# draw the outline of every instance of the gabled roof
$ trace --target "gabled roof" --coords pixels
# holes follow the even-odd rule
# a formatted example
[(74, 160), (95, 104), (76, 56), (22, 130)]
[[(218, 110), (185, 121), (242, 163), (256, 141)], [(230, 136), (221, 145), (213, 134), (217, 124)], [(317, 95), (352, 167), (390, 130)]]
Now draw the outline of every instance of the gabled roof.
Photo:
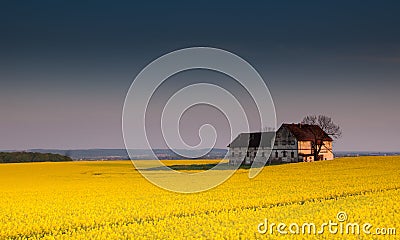
[(272, 147), (272, 141), (274, 140), (275, 136), (275, 132), (254, 132), (252, 133), (242, 133), (237, 136), (228, 146), (229, 147), (244, 147), (248, 146), (249, 147)]
[(324, 132), (318, 125), (300, 124), (282, 124), (281, 128), (284, 127), (290, 131), (298, 141), (311, 141), (315, 140), (315, 136), (317, 136), (317, 140), (329, 141), (333, 141), (331, 137)]

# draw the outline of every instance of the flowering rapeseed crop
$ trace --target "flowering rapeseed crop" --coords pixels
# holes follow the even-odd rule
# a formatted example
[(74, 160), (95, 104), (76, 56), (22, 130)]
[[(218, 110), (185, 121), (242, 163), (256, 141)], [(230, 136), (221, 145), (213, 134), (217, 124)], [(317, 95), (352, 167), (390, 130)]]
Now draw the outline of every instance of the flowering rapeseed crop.
[[(336, 219), (337, 212), (344, 211), (348, 216), (348, 221), (363, 223), (367, 222), (376, 227), (396, 227), (400, 232), (400, 157), (360, 157), (338, 159), (331, 161), (291, 164), (265, 167), (261, 174), (254, 179), (248, 179), (248, 170), (240, 169), (228, 181), (217, 187), (205, 192), (193, 194), (177, 194), (159, 188), (146, 181), (133, 167), (131, 161), (85, 162), (4, 164), (0, 165), (0, 239), (161, 239), (196, 238), (213, 239), (252, 238), (289, 237), (276, 232), (263, 234), (258, 231), (258, 225), (266, 219), (271, 222), (295, 223), (312, 222), (318, 224)], [(363, 234), (346, 236), (325, 234), (321, 235), (290, 234), (293, 239), (313, 238), (317, 239), (326, 238), (349, 239), (372, 238)], [(194, 162), (173, 161), (168, 164), (189, 164)], [(205, 162), (198, 160), (198, 164)]]

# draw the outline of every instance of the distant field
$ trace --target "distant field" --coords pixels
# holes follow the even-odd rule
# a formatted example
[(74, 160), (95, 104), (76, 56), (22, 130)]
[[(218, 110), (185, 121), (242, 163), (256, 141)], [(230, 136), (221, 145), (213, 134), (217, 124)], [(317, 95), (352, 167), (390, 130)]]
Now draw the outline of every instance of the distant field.
[[(217, 187), (205, 192), (194, 194), (176, 194), (156, 187), (143, 178), (133, 167), (131, 161), (77, 162), (0, 164), (0, 239), (131, 239), (174, 239), (181, 238), (228, 239), (267, 239), (271, 237), (285, 239), (289, 236), (277, 232), (261, 234), (256, 229), (267, 218), (269, 223), (315, 223), (317, 227), (330, 220), (338, 223), (337, 214), (342, 211), (349, 217), (343, 222), (371, 223), (370, 233), (375, 233), (377, 228), (385, 228), (387, 238), (394, 239), (400, 235), (400, 157), (392, 157), (363, 157), (347, 158), (311, 163), (302, 163), (268, 166), (254, 179), (249, 179), (247, 169), (239, 169), (228, 181)], [(320, 238), (337, 239), (384, 239), (384, 236), (360, 234), (343, 235), (339, 233), (332, 235), (326, 230), (324, 234), (288, 234), (291, 239)], [(199, 164), (216, 164), (217, 160), (197, 161), (180, 161), (163, 161), (168, 165), (181, 166), (186, 171), (200, 171)]]

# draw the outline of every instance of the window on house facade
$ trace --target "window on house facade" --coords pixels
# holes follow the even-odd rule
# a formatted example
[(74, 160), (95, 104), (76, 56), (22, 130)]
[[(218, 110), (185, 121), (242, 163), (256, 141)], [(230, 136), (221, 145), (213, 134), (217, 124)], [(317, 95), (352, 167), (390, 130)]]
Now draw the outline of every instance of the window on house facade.
[(248, 153), (247, 151), (247, 157), (251, 156), (250, 155), (249, 151)]
[(278, 152), (276, 150), (275, 155), (275, 157), (278, 158), (279, 156)]
[(287, 156), (286, 151), (283, 151), (283, 157), (286, 157)]
[(294, 152), (291, 152), (291, 158), (294, 158)]
[(265, 152), (262, 152), (262, 157), (265, 157)]

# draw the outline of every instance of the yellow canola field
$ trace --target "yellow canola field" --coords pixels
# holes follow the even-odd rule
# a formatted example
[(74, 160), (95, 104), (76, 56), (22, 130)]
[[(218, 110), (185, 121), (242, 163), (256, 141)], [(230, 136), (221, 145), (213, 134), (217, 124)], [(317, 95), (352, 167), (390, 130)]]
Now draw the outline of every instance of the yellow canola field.
[[(138, 173), (129, 161), (42, 163), (0, 164), (0, 239), (179, 239), (268, 239), (272, 238), (293, 239), (398, 239), (400, 234), (400, 157), (356, 157), (309, 163), (302, 163), (268, 166), (254, 179), (248, 179), (248, 169), (239, 169), (229, 180), (217, 187), (206, 192), (191, 194), (178, 194), (161, 189), (151, 184)], [(366, 223), (370, 224), (370, 235), (363, 232), (353, 234), (339, 231), (335, 233), (329, 232), (326, 226), (324, 233), (302, 231), (302, 223), (315, 223), (318, 232), (322, 224), (332, 221), (338, 224), (357, 223), (362, 227)], [(213, 163), (213, 161), (165, 161), (170, 165)], [(270, 223), (283, 223), (287, 225), (281, 233)], [(342, 222), (338, 220), (338, 213), (346, 216)]]

